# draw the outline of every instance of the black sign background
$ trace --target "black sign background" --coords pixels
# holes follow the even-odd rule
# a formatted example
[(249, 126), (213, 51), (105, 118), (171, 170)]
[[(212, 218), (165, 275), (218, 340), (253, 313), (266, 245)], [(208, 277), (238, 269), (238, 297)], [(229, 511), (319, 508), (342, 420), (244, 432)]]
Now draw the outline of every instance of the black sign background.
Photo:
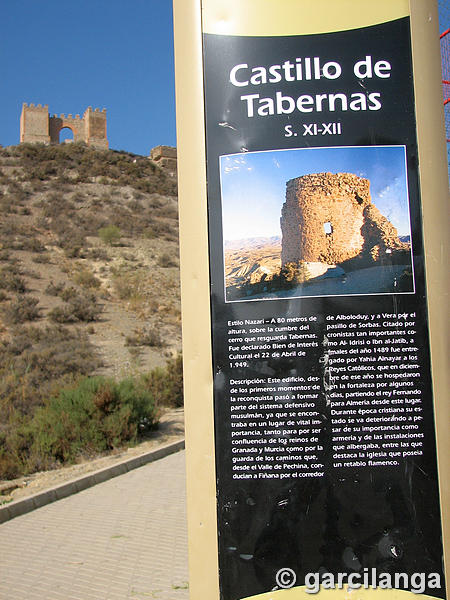
[[(235, 600), (270, 591), (275, 587), (275, 575), (280, 568), (289, 567), (296, 571), (298, 585), (302, 585), (307, 572), (350, 572), (348, 548), (357, 556), (362, 567), (388, 573), (438, 572), (442, 575), (443, 589), (425, 592), (445, 599), (430, 367), (418, 170), (409, 20), (405, 18), (373, 27), (329, 34), (282, 37), (239, 37), (204, 34), (204, 49), (209, 235), (217, 481), (220, 585), (222, 600)], [(262, 373), (283, 377), (298, 373), (324, 377), (320, 359), (325, 349), (320, 347), (300, 366), (295, 359), (261, 360), (258, 365), (230, 373), (227, 342), (227, 321), (316, 313), (324, 328), (326, 315), (380, 312), (416, 312), (420, 344), (421, 388), (425, 420), (424, 456), (404, 460), (401, 467), (337, 471), (331, 468), (331, 447), (327, 425), (330, 417), (323, 384), (318, 409), (325, 425), (321, 439), (328, 462), (323, 479), (275, 480), (232, 480), (231, 433), (228, 381), (230, 377), (257, 377)], [(219, 156), (241, 152), (304, 147), (309, 146), (406, 145), (413, 256), (416, 294), (303, 298), (272, 301), (225, 303)], [(353, 64), (367, 55), (392, 63), (391, 78), (364, 80), (365, 91), (382, 93), (382, 109), (378, 111), (302, 113), (247, 118), (246, 103), (239, 100), (242, 94), (253, 93), (273, 97), (276, 90), (295, 98), (300, 95), (343, 92), (348, 95), (361, 91), (361, 83), (353, 73)], [(344, 69), (339, 79), (260, 85), (241, 89), (230, 84), (229, 75), (233, 66), (244, 63), (250, 66), (281, 64), (288, 59), (319, 56), (322, 62), (337, 61)], [(284, 137), (284, 125), (314, 122), (341, 121), (343, 135), (323, 138)], [(381, 540), (387, 540), (401, 550), (397, 556), (383, 554)]]

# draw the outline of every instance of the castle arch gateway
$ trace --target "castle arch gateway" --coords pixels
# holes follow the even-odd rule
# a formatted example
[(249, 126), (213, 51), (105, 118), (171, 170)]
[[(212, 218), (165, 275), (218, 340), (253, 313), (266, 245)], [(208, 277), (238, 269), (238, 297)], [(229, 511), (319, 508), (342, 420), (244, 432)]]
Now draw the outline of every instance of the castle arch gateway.
[(84, 129), (84, 123), (78, 114), (74, 119), (71, 114), (66, 117), (62, 114), (60, 117), (54, 116), (49, 118), (49, 125), (50, 143), (55, 144), (60, 144), (60, 134), (63, 129), (69, 129), (73, 134), (73, 142), (85, 142)]
[(73, 130), (69, 127), (64, 127), (60, 130), (59, 135), (59, 144), (73, 142), (74, 140), (74, 134)]
[(48, 105), (38, 105), (23, 103), (20, 121), (20, 143), (31, 143), (60, 144), (60, 130), (67, 128), (73, 132), (73, 142), (85, 142), (89, 146), (100, 149), (107, 149), (108, 145), (106, 125), (106, 109), (101, 110), (97, 108), (88, 107), (81, 118), (78, 113), (74, 118), (71, 113), (66, 116), (64, 114), (49, 116)]

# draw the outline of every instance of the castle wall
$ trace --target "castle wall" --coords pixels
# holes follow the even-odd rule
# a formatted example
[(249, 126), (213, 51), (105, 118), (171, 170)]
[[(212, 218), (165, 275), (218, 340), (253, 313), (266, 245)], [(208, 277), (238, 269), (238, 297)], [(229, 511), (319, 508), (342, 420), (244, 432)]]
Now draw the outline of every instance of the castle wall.
[(86, 138), (84, 121), (83, 121), (78, 114), (74, 119), (70, 113), (67, 117), (62, 113), (59, 117), (55, 115), (49, 118), (49, 123), (50, 139), (51, 143), (59, 143), (60, 130), (67, 127), (73, 132), (73, 142), (85, 142)]
[(155, 147), (151, 149), (150, 154), (150, 158), (155, 164), (169, 172), (170, 174), (175, 175), (177, 171), (177, 149), (173, 147), (161, 145)]
[(162, 158), (166, 158), (177, 159), (177, 150), (175, 147), (160, 145), (151, 149), (150, 156), (153, 161), (157, 161)]

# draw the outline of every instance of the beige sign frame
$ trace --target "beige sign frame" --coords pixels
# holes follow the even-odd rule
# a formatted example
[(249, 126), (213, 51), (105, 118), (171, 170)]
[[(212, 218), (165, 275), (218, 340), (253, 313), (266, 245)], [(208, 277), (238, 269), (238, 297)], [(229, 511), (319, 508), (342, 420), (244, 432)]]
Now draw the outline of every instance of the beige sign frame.
[[(356, 0), (359, 9), (355, 10), (355, 0), (279, 0), (274, 11), (274, 0), (174, 0), (180, 235), (184, 366), (185, 388), (190, 592), (191, 600), (214, 600), (219, 599), (212, 365), (207, 215), (204, 104), (201, 36), (204, 31), (240, 35), (285, 35), (312, 32), (336, 31), (370, 25), (410, 14), (411, 18), (418, 138), (433, 382), (438, 440), (438, 455), (446, 564), (450, 564), (450, 444), (446, 425), (450, 424), (448, 352), (449, 329), (447, 312), (449, 287), (448, 216), (449, 193), (442, 99), (437, 6), (437, 0)], [(284, 590), (281, 597), (292, 600), (310, 597), (297, 590)], [(405, 598), (411, 594), (390, 590), (386, 598)], [(302, 18), (297, 21), (292, 16), (300, 5)], [(257, 597), (276, 600), (277, 592)], [(345, 597), (345, 592), (332, 592), (334, 598)], [(238, 11), (242, 16), (238, 23), (232, 17)], [(319, 597), (328, 598), (328, 593), (319, 592)], [(320, 31), (317, 17), (320, 12)], [(360, 595), (367, 599), (374, 595)]]

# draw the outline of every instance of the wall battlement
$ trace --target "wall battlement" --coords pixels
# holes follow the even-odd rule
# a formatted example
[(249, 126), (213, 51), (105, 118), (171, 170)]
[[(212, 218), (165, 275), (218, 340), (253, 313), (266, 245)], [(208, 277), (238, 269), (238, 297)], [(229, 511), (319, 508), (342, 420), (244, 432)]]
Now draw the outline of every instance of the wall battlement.
[(44, 105), (38, 104), (36, 106), (32, 103), (28, 104), (27, 103), (23, 103), (23, 107), (35, 108), (42, 109), (47, 109), (48, 111), (48, 105)]
[(74, 118), (70, 112), (67, 116), (64, 114), (49, 116), (48, 105), (38, 105), (23, 103), (20, 121), (20, 143), (60, 144), (60, 131), (65, 128), (72, 130), (74, 142), (83, 142), (92, 147), (100, 149), (108, 149), (106, 122), (106, 109), (88, 107), (85, 111), (82, 118), (77, 113)]

